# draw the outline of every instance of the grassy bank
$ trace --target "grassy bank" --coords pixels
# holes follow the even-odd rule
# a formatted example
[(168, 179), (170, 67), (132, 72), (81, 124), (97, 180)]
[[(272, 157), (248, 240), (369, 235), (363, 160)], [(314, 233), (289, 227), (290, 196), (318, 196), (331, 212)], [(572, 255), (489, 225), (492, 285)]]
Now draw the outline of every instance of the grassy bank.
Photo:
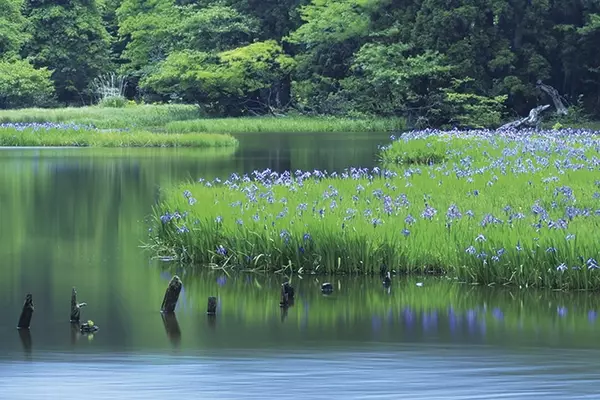
[(442, 273), (466, 282), (572, 289), (600, 289), (599, 252), (594, 235), (600, 222), (600, 182), (598, 175), (600, 139), (588, 131), (567, 130), (559, 132), (446, 132), (430, 131), (410, 133), (384, 151), (383, 160), (418, 159), (428, 151), (440, 158), (439, 163), (393, 167), (394, 171), (351, 170), (339, 175), (326, 177), (318, 172), (280, 175), (266, 171), (247, 178), (234, 176), (226, 182), (201, 182), (186, 184), (165, 193), (163, 203), (156, 209), (150, 247), (159, 255), (169, 255), (191, 264), (309, 273), (376, 273), (390, 268), (401, 273)]
[(236, 139), (229, 135), (201, 133), (173, 134), (164, 134), (138, 130), (116, 131), (104, 131), (75, 125), (41, 124), (37, 125), (26, 124), (22, 125), (0, 125), (0, 146), (65, 146), (88, 147), (194, 147), (199, 148), (236, 146), (238, 143)]
[(75, 123), (81, 125), (91, 125), (97, 128), (115, 129), (132, 128), (164, 127), (168, 122), (198, 118), (199, 114), (198, 107), (191, 105), (136, 105), (123, 108), (110, 108), (97, 106), (48, 109), (36, 109), (0, 110), (0, 123), (31, 123), (35, 122), (42, 123), (46, 122), (61, 123)]
[(203, 132), (226, 133), (247, 133), (264, 132), (287, 133), (328, 132), (374, 132), (399, 131), (404, 129), (405, 125), (402, 119), (383, 118), (361, 119), (353, 119), (338, 117), (285, 117), (279, 118), (265, 117), (200, 119), (169, 122), (166, 126), (167, 132)]

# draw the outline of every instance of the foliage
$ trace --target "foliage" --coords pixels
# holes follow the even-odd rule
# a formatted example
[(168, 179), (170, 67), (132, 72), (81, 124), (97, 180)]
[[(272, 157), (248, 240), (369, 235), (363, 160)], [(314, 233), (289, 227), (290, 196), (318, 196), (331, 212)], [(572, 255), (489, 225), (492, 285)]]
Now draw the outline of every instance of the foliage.
[(25, 20), (24, 19), (20, 11), (23, 4), (23, 0), (0, 0), (0, 57), (14, 55), (18, 53), (23, 40), (22, 27)]
[(210, 147), (225, 147), (237, 145), (237, 140), (229, 135), (202, 133), (170, 134), (153, 133), (146, 131), (133, 130), (119, 131), (102, 131), (88, 127), (71, 124), (64, 125), (47, 123), (43, 124), (0, 124), (0, 146), (64, 146), (87, 147), (197, 147), (201, 148)]
[(257, 42), (247, 46), (215, 54), (192, 51), (174, 52), (160, 66), (158, 72), (148, 76), (141, 81), (141, 85), (164, 95), (170, 95), (188, 102), (196, 102), (205, 106), (207, 110), (230, 114), (235, 114), (235, 109), (239, 110), (241, 104), (249, 97), (259, 101), (265, 97), (260, 91), (272, 89), (291, 72), (294, 66), (293, 60), (283, 53), (282, 47), (273, 41)]
[(52, 83), (50, 79), (51, 72), (44, 68), (40, 69), (35, 69), (28, 61), (15, 59), (2, 61), (0, 58), (0, 109), (9, 108), (19, 108), (29, 106), (43, 106), (48, 104), (53, 94), (54, 90)]
[(27, 18), (26, 31), (30, 36), (23, 49), (23, 53), (31, 58), (33, 65), (39, 68), (45, 67), (52, 71), (52, 77), (59, 100), (67, 102), (86, 100), (90, 97), (88, 87), (92, 80), (110, 68), (109, 48), (110, 38), (102, 22), (101, 16), (94, 0), (68, 0), (57, 2), (46, 0), (27, 0), (25, 14)]

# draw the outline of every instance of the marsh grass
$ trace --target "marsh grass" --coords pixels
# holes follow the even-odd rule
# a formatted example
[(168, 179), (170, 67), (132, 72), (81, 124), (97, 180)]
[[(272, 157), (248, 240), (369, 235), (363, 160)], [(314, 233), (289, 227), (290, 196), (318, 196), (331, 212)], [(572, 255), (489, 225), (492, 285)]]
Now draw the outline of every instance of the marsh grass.
[(411, 149), (420, 154), (428, 143), (440, 142), (434, 153), (443, 155), (446, 161), (439, 165), (398, 167), (394, 172), (353, 170), (325, 178), (320, 171), (279, 175), (270, 171), (256, 172), (250, 177), (233, 176), (226, 182), (199, 182), (185, 184), (165, 192), (164, 201), (154, 212), (154, 224), (149, 247), (158, 255), (172, 256), (187, 264), (285, 272), (341, 274), (373, 274), (389, 269), (402, 273), (438, 273), (471, 283), (566, 289), (600, 289), (599, 250), (595, 233), (600, 222), (600, 182), (597, 171), (600, 145), (597, 136), (568, 132), (561, 136), (538, 134), (518, 138), (495, 136), (472, 137), (432, 135), (399, 141), (385, 151), (401, 151), (404, 157), (413, 157)]
[(94, 106), (73, 108), (37, 109), (0, 110), (0, 123), (63, 122), (71, 122), (83, 125), (92, 125), (98, 128), (107, 129), (140, 128), (150, 128), (163, 127), (171, 121), (195, 119), (200, 115), (198, 107), (191, 105), (134, 105), (120, 108)]
[(174, 121), (167, 124), (165, 129), (169, 132), (189, 132), (242, 133), (272, 132), (279, 133), (339, 132), (390, 132), (403, 130), (405, 126), (404, 120), (389, 118), (355, 119), (335, 117), (285, 117), (281, 118), (267, 117), (250, 117), (242, 118), (199, 119), (184, 121)]
[(32, 128), (20, 129), (5, 127), (0, 127), (0, 146), (51, 146), (96, 147), (195, 147), (199, 148), (236, 146), (238, 143), (236, 139), (229, 135), (201, 133), (175, 134), (163, 134), (137, 130), (127, 131), (105, 131), (76, 128), (66, 129), (53, 128), (47, 129), (36, 129)]

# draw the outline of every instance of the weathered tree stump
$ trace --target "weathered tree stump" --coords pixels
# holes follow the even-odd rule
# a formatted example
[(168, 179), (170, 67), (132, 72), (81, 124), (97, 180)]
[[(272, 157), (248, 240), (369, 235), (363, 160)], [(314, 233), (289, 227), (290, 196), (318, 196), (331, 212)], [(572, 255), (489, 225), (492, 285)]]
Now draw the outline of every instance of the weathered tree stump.
[(174, 313), (177, 303), (182, 287), (182, 282), (179, 277), (175, 274), (170, 281), (165, 293), (161, 308), (161, 312), (166, 313)]
[(334, 289), (332, 284), (327, 282), (322, 284), (321, 289), (322, 293), (326, 294), (330, 294), (333, 293)]
[(289, 282), (284, 282), (281, 287), (281, 294), (280, 307), (287, 307), (291, 305), (293, 305), (294, 297), (294, 289)]
[(178, 347), (181, 341), (181, 332), (175, 313), (161, 313), (163, 324), (167, 335), (171, 343), (174, 347)]
[(388, 271), (383, 281), (383, 285), (385, 288), (389, 288), (391, 285), (391, 273)]
[(86, 306), (88, 304), (84, 302), (80, 303), (77, 303), (77, 295), (76, 288), (74, 287), (72, 288), (71, 301), (71, 305), (70, 322), (73, 323), (79, 323), (80, 321), (80, 316), (81, 308)]
[(32, 294), (27, 294), (20, 317), (18, 322), (17, 329), (29, 329), (30, 327), (32, 316), (34, 311), (34, 307), (32, 298)]
[(207, 309), (207, 314), (210, 315), (216, 315), (217, 305), (217, 298), (213, 296), (212, 296), (208, 298)]

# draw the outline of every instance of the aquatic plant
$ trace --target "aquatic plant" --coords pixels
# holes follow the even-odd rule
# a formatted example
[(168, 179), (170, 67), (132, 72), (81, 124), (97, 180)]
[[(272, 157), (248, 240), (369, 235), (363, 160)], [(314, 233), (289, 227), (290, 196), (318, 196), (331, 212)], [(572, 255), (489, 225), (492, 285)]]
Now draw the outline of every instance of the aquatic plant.
[(283, 117), (279, 118), (269, 117), (250, 117), (246, 118), (234, 118), (200, 119), (170, 122), (166, 126), (167, 132), (178, 132), (182, 133), (189, 132), (240, 133), (263, 132), (288, 133), (296, 132), (300, 133), (315, 132), (386, 132), (403, 130), (405, 126), (405, 121), (398, 118), (372, 118), (356, 119), (336, 117)]
[(138, 130), (101, 130), (75, 124), (51, 123), (12, 123), (0, 125), (0, 146), (61, 146), (90, 147), (222, 147), (237, 146), (238, 140), (229, 135), (202, 133), (172, 134), (164, 134)]
[(150, 247), (158, 254), (173, 256), (188, 264), (313, 273), (375, 273), (389, 269), (402, 273), (443, 273), (466, 282), (574, 289), (600, 289), (600, 250), (596, 244), (595, 233), (600, 222), (600, 139), (593, 131), (565, 130), (560, 132), (424, 131), (408, 133), (383, 150), (383, 159), (394, 159), (393, 152), (411, 153), (411, 147), (422, 149), (423, 143), (440, 141), (444, 161), (429, 165), (389, 166), (387, 170), (353, 168), (337, 173), (298, 171), (292, 172), (256, 171), (246, 176), (231, 175), (227, 180), (199, 181), (166, 191), (164, 201), (155, 209)]

